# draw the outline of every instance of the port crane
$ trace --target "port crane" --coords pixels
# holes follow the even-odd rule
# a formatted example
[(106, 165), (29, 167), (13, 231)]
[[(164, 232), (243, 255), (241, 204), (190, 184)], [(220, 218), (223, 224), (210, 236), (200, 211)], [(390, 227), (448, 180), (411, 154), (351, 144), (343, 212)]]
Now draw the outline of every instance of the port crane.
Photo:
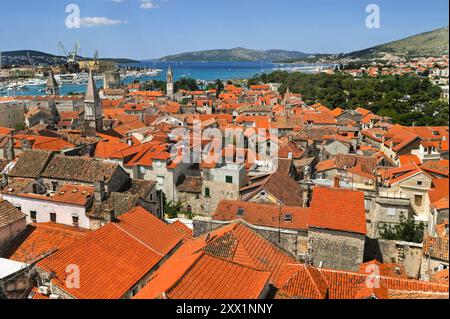
[(69, 73), (72, 73), (79, 72), (79, 65), (77, 59), (80, 48), (79, 42), (77, 41), (74, 46), (73, 51), (69, 52), (61, 41), (60, 42), (59, 40), (58, 45), (63, 54), (67, 57), (67, 68)]
[(99, 53), (97, 49), (94, 54), (94, 65), (97, 66), (98, 66), (98, 63)]

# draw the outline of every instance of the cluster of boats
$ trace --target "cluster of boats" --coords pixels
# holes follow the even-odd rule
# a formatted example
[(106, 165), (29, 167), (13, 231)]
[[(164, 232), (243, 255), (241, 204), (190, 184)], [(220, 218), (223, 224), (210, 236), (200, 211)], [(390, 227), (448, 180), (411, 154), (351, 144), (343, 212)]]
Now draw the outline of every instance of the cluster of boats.
[[(2, 83), (0, 83), (0, 95), (8, 94), (10, 93), (26, 91), (33, 88), (38, 89), (39, 92), (45, 92), (45, 86), (47, 82), (47, 78), (44, 75), (40, 75), (35, 78), (25, 80)], [(85, 72), (80, 73), (66, 74), (59, 74), (54, 76), (59, 86), (68, 85), (82, 85), (87, 83), (88, 81), (89, 74)], [(119, 74), (122, 80), (129, 78), (137, 79), (145, 77), (153, 77), (158, 76), (164, 71), (157, 69), (147, 69), (145, 70), (124, 70)], [(103, 81), (103, 75), (94, 75), (94, 81)], [(35, 87), (41, 87), (39, 89)]]
[(156, 69), (148, 69), (144, 70), (125, 70), (127, 71), (121, 73), (121, 77), (122, 79), (129, 78), (134, 78), (151, 77), (155, 77), (160, 75), (163, 71), (164, 70)]

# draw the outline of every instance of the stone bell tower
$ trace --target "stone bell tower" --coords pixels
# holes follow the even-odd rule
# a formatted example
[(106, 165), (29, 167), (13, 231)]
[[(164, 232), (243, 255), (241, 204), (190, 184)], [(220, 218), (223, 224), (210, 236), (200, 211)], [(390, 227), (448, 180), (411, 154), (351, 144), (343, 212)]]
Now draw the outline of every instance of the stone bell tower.
[(101, 102), (96, 86), (94, 78), (92, 72), (90, 72), (87, 85), (87, 89), (84, 104), (84, 125), (85, 131), (95, 133), (103, 130), (103, 118)]
[(167, 81), (167, 96), (171, 99), (173, 99), (174, 95), (174, 84), (173, 73), (171, 68), (169, 65), (169, 69), (168, 69), (166, 81)]
[(55, 78), (52, 70), (50, 70), (46, 85), (46, 95), (50, 95), (55, 96), (59, 95), (59, 86)]

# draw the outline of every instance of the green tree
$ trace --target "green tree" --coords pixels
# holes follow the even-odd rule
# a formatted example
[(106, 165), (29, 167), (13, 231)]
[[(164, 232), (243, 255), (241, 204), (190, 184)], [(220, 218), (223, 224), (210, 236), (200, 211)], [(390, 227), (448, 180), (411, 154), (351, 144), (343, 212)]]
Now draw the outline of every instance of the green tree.
[(390, 224), (385, 224), (379, 225), (379, 231), (381, 238), (388, 240), (396, 240), (409, 242), (420, 243), (423, 241), (424, 231), (425, 227), (422, 222), (416, 223), (414, 218), (410, 217), (406, 218), (402, 213), (400, 216), (400, 223), (392, 225)]
[(195, 79), (187, 78), (182, 78), (176, 82), (175, 83), (174, 88), (175, 86), (175, 91), (177, 92), (180, 90), (194, 91), (199, 90), (199, 88), (196, 80)]
[(167, 201), (166, 197), (164, 196), (163, 200), (164, 202), (164, 209), (165, 213), (170, 219), (178, 217), (178, 216), (181, 212), (182, 208), (182, 204), (179, 200), (176, 204), (172, 201)]

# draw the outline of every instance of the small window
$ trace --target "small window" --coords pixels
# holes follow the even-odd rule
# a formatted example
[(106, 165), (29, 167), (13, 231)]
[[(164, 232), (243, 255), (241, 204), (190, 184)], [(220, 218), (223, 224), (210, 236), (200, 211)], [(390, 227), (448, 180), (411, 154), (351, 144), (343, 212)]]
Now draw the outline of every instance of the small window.
[(58, 182), (52, 182), (52, 187), (53, 191), (57, 191), (58, 186)]
[(233, 177), (231, 176), (226, 176), (226, 183), (232, 184), (233, 182)]
[(237, 215), (238, 216), (242, 216), (240, 217), (244, 216), (245, 211), (244, 210), (243, 208), (238, 208)]
[(56, 213), (50, 213), (50, 218), (51, 222), (56, 222)]
[(205, 188), (205, 197), (210, 197), (210, 189), (209, 188)]
[(72, 218), (73, 224), (74, 226), (78, 226), (79, 224), (79, 217), (75, 215), (73, 215)]
[(33, 222), (36, 222), (37, 218), (37, 212), (35, 211), (30, 211), (30, 217)]
[(293, 218), (292, 214), (290, 213), (286, 213), (284, 216), (284, 221), (291, 222)]
[(387, 216), (396, 216), (396, 209), (394, 208), (388, 208), (387, 211)]
[(417, 181), (417, 185), (420, 186), (422, 186), (423, 182), (421, 181)]

